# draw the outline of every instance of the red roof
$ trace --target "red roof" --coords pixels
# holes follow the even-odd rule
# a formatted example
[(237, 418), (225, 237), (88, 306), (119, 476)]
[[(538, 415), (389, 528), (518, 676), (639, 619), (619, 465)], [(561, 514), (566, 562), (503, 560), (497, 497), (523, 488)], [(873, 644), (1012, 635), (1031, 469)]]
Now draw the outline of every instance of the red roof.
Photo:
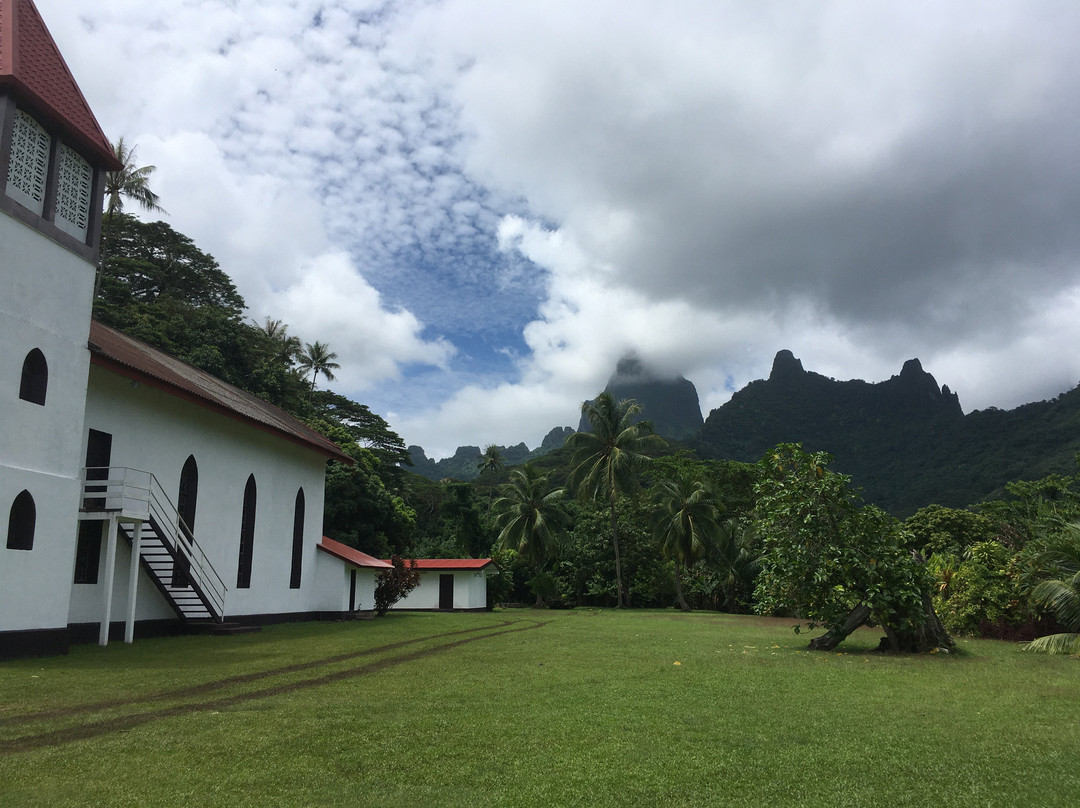
[(91, 321), (88, 346), (91, 352), (91, 363), (249, 425), (261, 430), (303, 445), (327, 457), (351, 465), (355, 462), (330, 440), (270, 403), (237, 388), (206, 372), (96, 321)]
[(0, 0), (0, 91), (8, 90), (44, 125), (59, 129), (67, 141), (93, 163), (108, 170), (117, 170), (122, 167), (116, 159), (111, 144), (101, 129), (36, 8), (31, 0)]
[(337, 558), (356, 566), (380, 569), (389, 569), (393, 567), (390, 563), (382, 561), (360, 551), (324, 536), (319, 543), (318, 548)]
[(422, 570), (482, 570), (493, 564), (492, 559), (487, 558), (485, 559), (415, 559), (417, 569)]

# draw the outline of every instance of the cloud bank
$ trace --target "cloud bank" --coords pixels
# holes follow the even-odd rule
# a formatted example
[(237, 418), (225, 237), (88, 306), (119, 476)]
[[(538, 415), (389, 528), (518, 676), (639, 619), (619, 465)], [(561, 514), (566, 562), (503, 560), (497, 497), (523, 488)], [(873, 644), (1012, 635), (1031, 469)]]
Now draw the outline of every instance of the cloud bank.
[(790, 347), (809, 369), (839, 378), (886, 379), (912, 356), (958, 393), (965, 408), (1009, 407), (1069, 390), (1080, 378), (1080, 274), (1080, 159), (1080, 74), (1074, 67), (1080, 8), (1069, 2), (856, 3), (622, 2), (599, 0), (509, 5), (491, 0), (416, 2), (147, 3), (104, 0), (73, 14), (58, 0), (37, 3), (107, 132), (139, 143), (175, 227), (191, 236), (234, 276), (255, 317), (280, 316), (307, 340), (329, 341), (343, 367), (337, 387), (387, 416), (407, 441), (442, 456), (461, 444), (538, 442), (550, 427), (576, 423), (581, 400), (596, 394), (625, 352), (695, 381), (707, 411), (768, 370), (776, 350)]

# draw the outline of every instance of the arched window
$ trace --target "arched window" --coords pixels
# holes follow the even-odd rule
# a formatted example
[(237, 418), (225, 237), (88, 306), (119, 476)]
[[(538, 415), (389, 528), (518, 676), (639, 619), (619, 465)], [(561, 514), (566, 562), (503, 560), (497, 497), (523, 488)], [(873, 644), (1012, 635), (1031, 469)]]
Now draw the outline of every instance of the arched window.
[[(189, 455), (182, 469), (177, 498), (177, 509), (180, 520), (192, 536), (194, 535), (196, 510), (198, 494), (198, 469), (196, 461), (193, 455)], [(179, 555), (174, 565), (172, 586), (182, 588), (190, 585), (189, 571), (190, 565), (186, 556)]]
[(48, 366), (44, 355), (38, 348), (34, 348), (28, 353), (23, 362), (19, 398), (40, 405), (45, 404), (48, 381)]
[(32, 551), (36, 522), (36, 508), (33, 498), (27, 490), (23, 490), (16, 497), (10, 509), (8, 524), (7, 541), (7, 549)]
[(295, 501), (292, 546), (292, 560), (291, 567), (290, 588), (295, 589), (300, 588), (301, 582), (305, 512), (305, 499), (303, 489), (299, 488)]
[(248, 478), (244, 493), (242, 513), (241, 531), (237, 581), (237, 589), (243, 589), (250, 588), (256, 509), (257, 490), (253, 473)]

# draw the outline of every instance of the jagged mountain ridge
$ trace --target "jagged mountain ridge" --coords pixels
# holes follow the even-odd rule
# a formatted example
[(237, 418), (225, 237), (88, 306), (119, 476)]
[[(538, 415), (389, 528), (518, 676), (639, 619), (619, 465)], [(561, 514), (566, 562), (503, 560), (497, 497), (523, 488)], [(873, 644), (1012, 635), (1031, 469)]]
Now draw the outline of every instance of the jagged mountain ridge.
[(800, 442), (809, 450), (826, 450), (834, 456), (836, 469), (852, 476), (856, 486), (862, 488), (866, 499), (901, 517), (931, 502), (959, 508), (998, 494), (1007, 482), (1076, 471), (1075, 455), (1080, 451), (1080, 387), (1051, 401), (1032, 403), (1008, 412), (994, 409), (963, 414), (957, 395), (935, 381), (916, 359), (906, 361), (900, 374), (882, 382), (838, 381), (807, 371), (789, 350), (777, 353), (769, 379), (752, 382), (708, 415), (695, 448), (701, 457), (753, 462), (779, 442)]
[[(482, 454), (479, 446), (459, 446), (454, 455), (437, 461), (427, 457), (423, 448), (417, 445), (409, 445), (407, 450), (413, 463), (412, 472), (436, 481), (449, 478), (470, 481), (479, 476), (478, 462)], [(545, 437), (540, 446), (532, 450), (523, 442), (510, 447), (498, 447), (504, 462), (508, 466), (520, 465), (550, 452), (562, 446), (568, 436), (575, 431), (571, 426), (553, 428)]]
[[(1051, 473), (1074, 474), (1080, 447), (1080, 386), (1049, 401), (1031, 403), (1008, 411), (993, 409), (963, 414), (957, 394), (935, 380), (915, 358), (905, 362), (899, 374), (881, 382), (840, 381), (806, 370), (790, 350), (778, 352), (768, 379), (751, 382), (705, 419), (698, 432), (681, 440), (703, 458), (757, 462), (768, 449), (780, 442), (800, 442), (809, 450), (825, 450), (834, 456), (836, 469), (850, 475), (869, 501), (901, 517), (931, 503), (960, 508), (1000, 494), (1005, 484), (1018, 479), (1037, 479)], [(665, 388), (678, 403), (668, 409), (685, 412), (692, 384), (681, 379), (659, 382), (647, 377), (648, 388), (608, 384), (616, 398), (633, 398), (646, 404), (643, 417), (653, 420), (660, 434), (675, 440), (665, 419), (656, 415), (667, 407)], [(450, 477), (476, 479), (480, 447), (461, 447), (453, 458), (433, 462), (416, 446), (409, 448), (418, 472), (435, 480)], [(531, 452), (522, 444), (502, 450), (507, 466), (522, 463), (560, 447), (573, 429), (565, 427), (552, 430), (538, 449)], [(695, 389), (692, 406), (698, 407)], [(617, 370), (611, 381), (621, 379)]]

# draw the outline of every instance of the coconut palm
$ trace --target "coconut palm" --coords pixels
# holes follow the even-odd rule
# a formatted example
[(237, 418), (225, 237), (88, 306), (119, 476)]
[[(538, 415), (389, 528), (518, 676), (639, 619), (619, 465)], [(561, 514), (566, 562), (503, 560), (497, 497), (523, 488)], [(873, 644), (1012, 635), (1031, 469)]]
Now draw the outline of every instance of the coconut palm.
[[(149, 188), (150, 175), (157, 169), (152, 165), (135, 167), (137, 147), (128, 147), (122, 135), (112, 147), (115, 155), (122, 168), (116, 171), (106, 172), (104, 197), (106, 208), (106, 231), (111, 232), (112, 219), (116, 213), (122, 212), (125, 198), (132, 200), (145, 210), (156, 212), (167, 212), (158, 204), (159, 196)], [(94, 288), (94, 300), (99, 297), (107, 250), (107, 246), (103, 243), (100, 250)]]
[(311, 392), (314, 392), (316, 381), (320, 373), (329, 381), (335, 381), (333, 370), (341, 368), (339, 364), (333, 361), (338, 355), (330, 350), (328, 345), (317, 341), (313, 343), (307, 343), (305, 349), (298, 358), (298, 364), (303, 371), (312, 371)]
[(665, 557), (674, 561), (676, 591), (679, 608), (684, 611), (691, 611), (682, 589), (681, 575), (683, 564), (688, 566), (712, 544), (720, 533), (720, 507), (711, 489), (700, 477), (688, 469), (674, 477), (661, 480), (652, 490), (653, 518), (653, 533)]
[(647, 452), (658, 450), (667, 444), (655, 434), (649, 421), (634, 421), (643, 409), (634, 400), (626, 400), (616, 403), (610, 392), (603, 392), (593, 401), (582, 404), (582, 412), (592, 427), (592, 432), (576, 432), (567, 439), (566, 445), (574, 450), (570, 480), (580, 498), (608, 505), (610, 513), (610, 527), (615, 559), (618, 608), (629, 607), (629, 600), (623, 583), (616, 511), (616, 504), (621, 495), (635, 491), (639, 485), (638, 473), (649, 458)]
[(477, 466), (480, 475), (487, 473), (496, 473), (504, 468), (505, 464), (501, 451), (497, 445), (487, 445), (477, 462)]
[(500, 496), (491, 505), (495, 514), (494, 527), (500, 531), (497, 542), (502, 548), (514, 550), (531, 561), (535, 569), (534, 588), (536, 595), (535, 608), (543, 607), (541, 576), (546, 562), (556, 556), (559, 536), (570, 523), (570, 518), (560, 503), (565, 494), (564, 489), (551, 489), (547, 477), (530, 464), (511, 470), (509, 482), (500, 487)]
[(274, 319), (267, 316), (262, 324), (254, 321), (259, 330), (268, 340), (274, 351), (273, 359), (286, 367), (291, 367), (298, 359), (303, 350), (300, 338), (289, 334), (287, 325), (280, 319)]
[(146, 211), (165, 212), (158, 202), (159, 196), (150, 189), (149, 183), (150, 177), (157, 168), (152, 165), (136, 167), (137, 147), (127, 145), (121, 136), (113, 146), (116, 158), (122, 165), (121, 170), (106, 172), (105, 191), (106, 212), (110, 220), (114, 213), (122, 212), (125, 198), (135, 202)]
[(1080, 654), (1080, 523), (1074, 523), (1066, 526), (1061, 535), (1047, 542), (1046, 547), (1037, 555), (1035, 560), (1047, 574), (1057, 576), (1041, 581), (1032, 591), (1032, 601), (1049, 609), (1066, 632), (1037, 638), (1024, 646), (1025, 650), (1054, 654), (1059, 653)]

